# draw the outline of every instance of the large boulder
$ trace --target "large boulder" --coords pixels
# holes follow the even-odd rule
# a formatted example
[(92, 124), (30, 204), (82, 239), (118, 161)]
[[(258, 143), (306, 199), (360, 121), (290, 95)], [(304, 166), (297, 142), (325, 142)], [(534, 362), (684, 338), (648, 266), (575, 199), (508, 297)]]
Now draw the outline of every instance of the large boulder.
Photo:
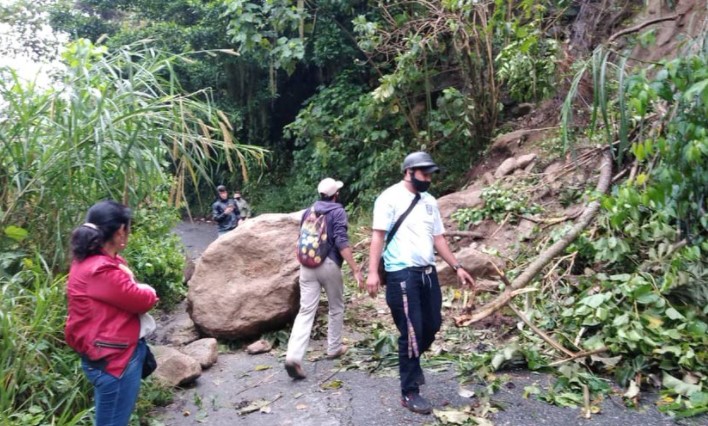
[[(485, 278), (493, 280), (499, 276), (497, 269), (504, 271), (505, 263), (502, 259), (481, 252), (471, 247), (466, 247), (455, 254), (456, 258), (470, 275), (477, 280)], [(438, 272), (439, 282), (441, 286), (458, 286), (457, 272), (444, 261), (440, 261), (435, 265)]]
[(471, 187), (464, 190), (446, 195), (438, 199), (438, 206), (442, 217), (444, 221), (449, 222), (452, 213), (461, 208), (478, 208), (482, 207), (484, 203), (481, 197), (481, 189), (477, 187)]
[(192, 319), (202, 333), (212, 337), (233, 339), (255, 337), (264, 332), (281, 328), (296, 316), (299, 306), (299, 289), (298, 285), (299, 267), (295, 254), (301, 212), (287, 214), (265, 214), (246, 221), (237, 228), (214, 241), (203, 253), (196, 265), (194, 274), (189, 282), (188, 300)]

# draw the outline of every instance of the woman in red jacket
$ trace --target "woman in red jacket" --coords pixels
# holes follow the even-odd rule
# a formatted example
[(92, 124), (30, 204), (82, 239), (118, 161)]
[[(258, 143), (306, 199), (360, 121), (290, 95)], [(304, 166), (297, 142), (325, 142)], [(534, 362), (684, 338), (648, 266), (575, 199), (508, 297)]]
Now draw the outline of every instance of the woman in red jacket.
[(124, 259), (118, 255), (126, 246), (130, 232), (131, 216), (130, 209), (114, 201), (101, 201), (90, 208), (85, 223), (74, 230), (71, 237), (72, 262), (67, 285), (68, 314), (65, 329), (65, 337), (68, 344), (81, 355), (83, 371), (94, 387), (95, 407), (95, 425), (106, 426), (122, 426), (127, 425), (136, 402), (140, 386), (142, 368), (147, 350), (146, 344), (141, 334), (141, 315), (150, 310), (158, 301), (155, 291), (152, 287), (136, 283)]

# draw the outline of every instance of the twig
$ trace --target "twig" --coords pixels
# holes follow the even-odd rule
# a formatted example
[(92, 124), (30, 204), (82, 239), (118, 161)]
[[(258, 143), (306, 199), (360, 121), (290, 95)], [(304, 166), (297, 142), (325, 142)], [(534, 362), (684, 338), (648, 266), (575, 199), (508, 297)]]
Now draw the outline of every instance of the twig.
[(484, 234), (478, 232), (470, 231), (447, 231), (443, 234), (448, 237), (469, 237), (479, 239), (484, 239), (486, 238)]
[(579, 347), (579, 343), (581, 338), (587, 330), (587, 328), (585, 327), (581, 327), (573, 343), (577, 347)]
[(589, 419), (591, 418), (590, 397), (589, 389), (587, 385), (583, 383), (582, 382), (581, 386), (583, 390), (583, 395), (584, 409), (585, 413), (584, 414), (584, 418)]
[(337, 369), (323, 380), (319, 383), (318, 387), (320, 387), (329, 380), (342, 370), (342, 368), (341, 366)]
[(650, 25), (662, 22), (677, 19), (684, 14), (675, 14), (665, 17), (661, 17), (646, 21), (637, 25), (620, 31), (614, 34), (608, 39), (608, 43), (612, 43), (615, 39), (621, 36), (631, 33), (639, 31), (644, 28)]
[(601, 348), (589, 351), (585, 351), (577, 353), (573, 356), (569, 358), (563, 359), (550, 363), (549, 366), (556, 366), (575, 359), (582, 358), (599, 353), (606, 352), (608, 348), (603, 347)]
[(627, 169), (624, 169), (613, 177), (612, 180), (613, 185), (615, 183), (627, 173)]
[(527, 317), (512, 304), (509, 304), (508, 307), (528, 326), (545, 341), (557, 350), (562, 352), (571, 357), (577, 356), (575, 353), (567, 349), (534, 325)]
[(511, 216), (511, 212), (507, 213), (507, 214), (502, 222), (493, 233), (489, 236), (490, 239), (494, 237), (499, 231), (508, 221)]
[(233, 394), (233, 396), (239, 395), (240, 394), (246, 391), (257, 387), (274, 376), (277, 373), (272, 373), (272, 374), (264, 378), (256, 383), (241, 390)]

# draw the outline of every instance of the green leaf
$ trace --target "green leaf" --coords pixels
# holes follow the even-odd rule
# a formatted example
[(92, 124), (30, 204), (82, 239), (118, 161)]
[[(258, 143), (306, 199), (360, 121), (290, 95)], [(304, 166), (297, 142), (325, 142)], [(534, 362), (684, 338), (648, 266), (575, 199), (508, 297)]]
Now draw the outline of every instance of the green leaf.
[(666, 372), (664, 371), (662, 381), (662, 386), (673, 391), (677, 394), (681, 395), (688, 396), (696, 392), (701, 392), (701, 385), (696, 385), (685, 382), (674, 377)]
[(666, 314), (670, 319), (675, 320), (685, 320), (686, 318), (680, 313), (677, 310), (672, 307), (671, 307), (666, 310)]
[(629, 315), (630, 314), (626, 313), (616, 317), (613, 321), (613, 325), (617, 327), (625, 325), (629, 323)]
[(22, 241), (28, 236), (28, 232), (26, 229), (22, 228), (12, 225), (5, 227), (4, 230), (4, 234), (8, 237), (18, 242)]
[(672, 353), (673, 354), (678, 357), (680, 357), (682, 353), (681, 347), (673, 345), (675, 346), (665, 346), (660, 348), (654, 349), (653, 353), (660, 354)]
[(580, 300), (580, 303), (588, 306), (592, 308), (597, 308), (604, 303), (608, 295), (601, 293), (586, 297)]

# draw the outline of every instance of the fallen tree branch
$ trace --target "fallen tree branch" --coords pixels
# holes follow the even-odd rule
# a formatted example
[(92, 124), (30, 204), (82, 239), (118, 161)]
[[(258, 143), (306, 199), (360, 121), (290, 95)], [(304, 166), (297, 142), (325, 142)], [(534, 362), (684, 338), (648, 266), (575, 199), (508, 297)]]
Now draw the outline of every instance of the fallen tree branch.
[(669, 16), (657, 18), (643, 22), (637, 25), (620, 31), (614, 34), (608, 39), (608, 43), (612, 42), (619, 37), (627, 34), (639, 31), (647, 26), (666, 21), (674, 20), (683, 15), (681, 14), (675, 14)]
[[(526, 286), (544, 267), (565, 250), (592, 221), (600, 208), (600, 200), (594, 200), (588, 204), (578, 221), (568, 232), (564, 237), (549, 247), (533, 261), (528, 266), (514, 281), (507, 284), (507, 289), (495, 299), (463, 318), (455, 319), (457, 325), (467, 325), (482, 320), (505, 305), (516, 295), (518, 290)], [(610, 150), (605, 148), (600, 169), (600, 175), (596, 189), (598, 193), (606, 193), (610, 185), (612, 174), (612, 159)], [(500, 272), (501, 280), (508, 282), (504, 274)]]
[(472, 323), (477, 322), (487, 317), (505, 305), (515, 296), (531, 292), (537, 291), (537, 289), (531, 288), (525, 288), (512, 291), (507, 289), (503, 292), (494, 300), (471, 313), (459, 316), (454, 319), (457, 326), (467, 326)]

